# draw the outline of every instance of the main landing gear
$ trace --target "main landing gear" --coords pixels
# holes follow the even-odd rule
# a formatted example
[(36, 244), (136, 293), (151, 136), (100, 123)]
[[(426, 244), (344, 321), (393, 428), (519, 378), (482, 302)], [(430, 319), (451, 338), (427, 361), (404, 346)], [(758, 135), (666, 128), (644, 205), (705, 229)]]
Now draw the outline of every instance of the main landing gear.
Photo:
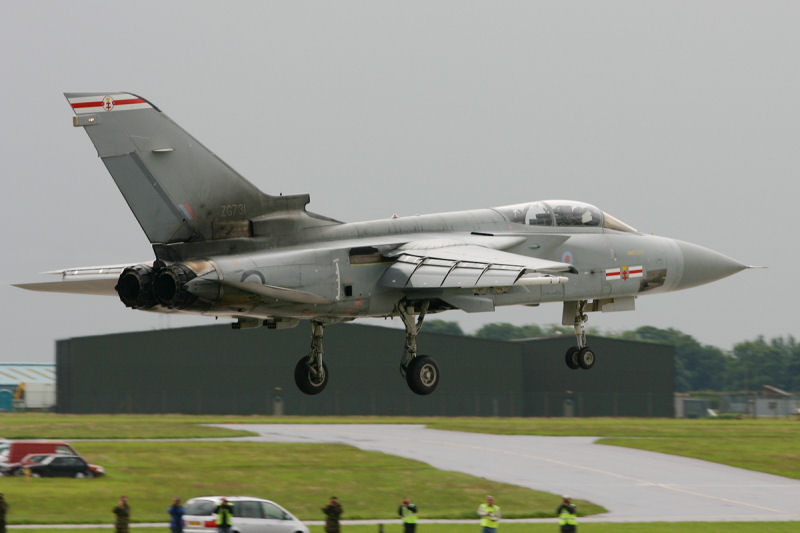
[[(430, 302), (425, 301), (420, 304), (418, 309), (406, 302), (401, 302), (397, 307), (397, 311), (403, 321), (406, 331), (404, 350), (401, 362), (400, 369), (410, 389), (416, 394), (425, 395), (432, 393), (438, 386), (440, 374), (437, 364), (431, 357), (417, 354), (417, 345), (416, 341)], [(323, 360), (323, 335), (325, 323), (332, 323), (319, 320), (311, 320), (312, 336), (309, 354), (301, 358), (296, 364), (294, 376), (297, 387), (305, 394), (316, 395), (323, 391), (328, 383), (329, 375), (328, 369)], [(418, 312), (418, 318), (414, 317)]]
[(398, 312), (405, 326), (406, 332), (404, 351), (401, 361), (400, 369), (401, 373), (405, 378), (410, 389), (415, 393), (421, 395), (427, 395), (433, 392), (438, 385), (440, 377), (439, 369), (434, 359), (426, 355), (417, 355), (417, 347), (416, 338), (420, 331), (429, 305), (429, 301), (424, 301), (421, 305), (418, 318), (415, 322), (414, 305), (409, 305), (405, 302), (401, 302), (397, 307)]
[[(594, 351), (586, 344), (585, 324), (588, 320), (588, 316), (582, 312), (586, 301), (574, 302), (575, 310), (573, 324), (577, 341), (577, 346), (570, 347), (565, 354), (565, 361), (567, 366), (571, 369), (576, 369), (581, 368), (586, 369), (590, 369), (594, 366), (596, 359)], [(565, 315), (566, 313), (566, 302), (565, 304)]]

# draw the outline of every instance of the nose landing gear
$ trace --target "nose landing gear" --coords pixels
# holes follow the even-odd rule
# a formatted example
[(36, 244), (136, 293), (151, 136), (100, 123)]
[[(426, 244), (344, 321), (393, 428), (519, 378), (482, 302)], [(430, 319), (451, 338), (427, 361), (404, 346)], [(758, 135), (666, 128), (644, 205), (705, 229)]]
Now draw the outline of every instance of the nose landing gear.
[(329, 373), (327, 367), (322, 359), (323, 349), (323, 337), (324, 325), (322, 322), (312, 321), (312, 337), (309, 355), (301, 358), (298, 362), (295, 368), (295, 381), (298, 388), (306, 394), (313, 395), (320, 393), (324, 390), (328, 382)]

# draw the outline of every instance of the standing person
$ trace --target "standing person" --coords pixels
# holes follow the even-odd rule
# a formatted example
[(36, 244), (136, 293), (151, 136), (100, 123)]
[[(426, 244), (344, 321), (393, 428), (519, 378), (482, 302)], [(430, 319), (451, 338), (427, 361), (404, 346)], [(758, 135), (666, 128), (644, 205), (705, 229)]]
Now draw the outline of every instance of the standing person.
[(0, 493), (0, 533), (6, 533), (6, 516), (9, 506), (7, 502), (4, 497), (4, 493)]
[(227, 501), (226, 497), (222, 497), (219, 505), (215, 508), (214, 512), (218, 515), (216, 521), (218, 533), (229, 533), (232, 525), (233, 511), (234, 505)]
[(556, 509), (556, 514), (559, 518), (560, 531), (563, 533), (575, 533), (577, 530), (577, 515), (576, 506), (571, 503), (571, 498), (564, 494), (561, 505)]
[(115, 524), (115, 533), (128, 533), (130, 518), (130, 508), (127, 502), (127, 496), (121, 496), (117, 505), (113, 508), (112, 512), (116, 515)]
[(415, 504), (411, 503), (410, 502), (409, 498), (404, 498), (401, 503), (398, 509), (398, 515), (402, 518), (404, 525), (404, 533), (415, 533), (418, 519), (418, 510)]
[(185, 513), (184, 507), (180, 505), (180, 499), (176, 496), (173, 500), (172, 504), (167, 511), (171, 518), (170, 521), (170, 528), (173, 533), (183, 533), (183, 517)]
[(486, 503), (481, 504), (478, 509), (478, 514), (481, 519), (480, 524), (482, 528), (482, 533), (496, 533), (498, 526), (499, 519), (501, 518), (500, 507), (494, 504), (494, 496), (488, 495), (486, 499)]
[(343, 512), (343, 510), (336, 496), (331, 496), (328, 505), (322, 508), (322, 510), (326, 517), (325, 533), (340, 533), (340, 528), (339, 519)]

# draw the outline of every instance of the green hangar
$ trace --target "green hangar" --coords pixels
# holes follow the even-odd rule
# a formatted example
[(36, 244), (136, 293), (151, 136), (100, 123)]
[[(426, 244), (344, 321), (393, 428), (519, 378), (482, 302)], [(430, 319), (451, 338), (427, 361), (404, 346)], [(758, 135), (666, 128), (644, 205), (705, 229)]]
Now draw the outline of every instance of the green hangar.
[(331, 375), (324, 392), (310, 397), (296, 389), (293, 370), (298, 359), (309, 352), (307, 328), (273, 330), (262, 328), (234, 332), (228, 324), (75, 338), (56, 342), (57, 411), (63, 413), (165, 413), (210, 414), (440, 416), (615, 416), (670, 417), (674, 416), (674, 349), (668, 346), (593, 336), (590, 342), (599, 359), (591, 370), (572, 370), (565, 365), (564, 353), (574, 342), (573, 335), (512, 341), (491, 340), (426, 332), (419, 336), (419, 353), (435, 357), (442, 375), (438, 389), (427, 397), (411, 393), (398, 370), (405, 330), (346, 323), (326, 328), (324, 359)]

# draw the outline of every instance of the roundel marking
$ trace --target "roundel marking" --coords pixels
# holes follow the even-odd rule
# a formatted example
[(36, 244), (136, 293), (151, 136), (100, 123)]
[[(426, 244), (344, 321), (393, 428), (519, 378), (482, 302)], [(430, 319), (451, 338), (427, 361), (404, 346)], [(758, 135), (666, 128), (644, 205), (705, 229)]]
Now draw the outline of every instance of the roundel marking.
[(246, 282), (248, 278), (252, 276), (256, 276), (260, 281), (262, 285), (266, 285), (266, 281), (264, 275), (260, 271), (256, 270), (248, 270), (243, 273), (241, 277), (241, 282)]

